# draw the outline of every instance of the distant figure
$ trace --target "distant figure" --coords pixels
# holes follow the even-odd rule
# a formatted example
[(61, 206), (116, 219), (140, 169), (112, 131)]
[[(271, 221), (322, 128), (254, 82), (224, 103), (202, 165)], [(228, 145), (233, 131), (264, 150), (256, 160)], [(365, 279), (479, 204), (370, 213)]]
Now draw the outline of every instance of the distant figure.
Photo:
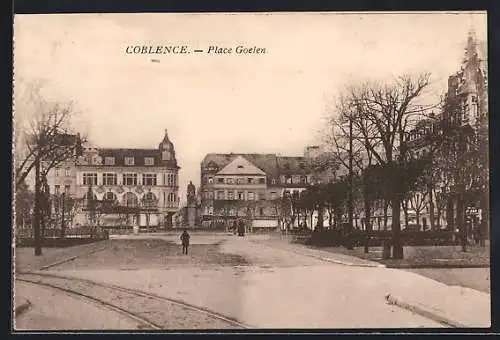
[(243, 221), (241, 220), (239, 220), (238, 232), (238, 236), (244, 236), (245, 234), (245, 226)]
[(186, 229), (184, 229), (184, 230), (180, 237), (182, 245), (182, 250), (183, 254), (188, 254), (188, 249), (190, 240), (190, 236)]

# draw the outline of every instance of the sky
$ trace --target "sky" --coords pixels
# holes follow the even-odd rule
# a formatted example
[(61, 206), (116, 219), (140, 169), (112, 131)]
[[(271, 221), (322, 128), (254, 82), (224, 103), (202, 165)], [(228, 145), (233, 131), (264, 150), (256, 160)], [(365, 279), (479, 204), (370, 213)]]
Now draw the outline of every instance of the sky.
[[(481, 12), (372, 13), (178, 14), (71, 14), (15, 15), (14, 20), (14, 91), (21, 82), (43, 81), (44, 96), (55, 101), (73, 101), (78, 112), (78, 127), (96, 147), (156, 148), (163, 137), (166, 128), (175, 147), (180, 169), (180, 198), (184, 202), (187, 184), (191, 181), (198, 187), (200, 179), (200, 162), (207, 153), (278, 153), (284, 155), (302, 155), (305, 146), (319, 143), (319, 135), (332, 98), (347, 84), (367, 79), (388, 80), (403, 73), (431, 72), (433, 84), (431, 90), (437, 96), (445, 90), (448, 76), (459, 70), (468, 30), (473, 27), (479, 39), (486, 40), (486, 14)], [(126, 47), (138, 45), (187, 45), (189, 50), (200, 49), (206, 51), (209, 46), (232, 47), (233, 54), (192, 53), (183, 55), (158, 55), (126, 54)], [(236, 55), (233, 50), (238, 45), (266, 48), (266, 54)], [(29, 113), (14, 111), (14, 119), (20, 119)]]

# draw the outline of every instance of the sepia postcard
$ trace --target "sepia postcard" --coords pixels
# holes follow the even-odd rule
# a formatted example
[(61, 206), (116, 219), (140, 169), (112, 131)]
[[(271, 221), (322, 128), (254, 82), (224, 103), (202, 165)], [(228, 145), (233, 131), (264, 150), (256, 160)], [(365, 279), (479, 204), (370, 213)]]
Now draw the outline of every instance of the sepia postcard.
[(13, 330), (17, 332), (42, 331), (113, 331), (144, 332), (288, 330), (293, 329), (364, 330), (487, 328), (491, 325), (487, 12), (264, 12), (236, 13), (21, 14), (14, 17), (13, 174)]

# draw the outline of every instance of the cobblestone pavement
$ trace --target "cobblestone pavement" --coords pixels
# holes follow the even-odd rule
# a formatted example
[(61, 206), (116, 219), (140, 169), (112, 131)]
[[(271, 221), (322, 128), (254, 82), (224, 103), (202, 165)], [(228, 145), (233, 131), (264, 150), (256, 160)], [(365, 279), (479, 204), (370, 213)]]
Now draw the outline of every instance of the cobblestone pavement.
[(82, 297), (92, 300), (102, 305), (115, 308), (125, 312), (129, 315), (144, 321), (138, 325), (142, 328), (175, 330), (190, 329), (208, 329), (241, 328), (238, 324), (229, 320), (224, 320), (215, 315), (191, 308), (191, 306), (181, 304), (176, 302), (150, 295), (144, 294), (135, 290), (126, 290), (115, 287), (106, 286), (83, 280), (53, 276), (45, 274), (22, 274), (19, 279), (23, 284), (27, 281), (36, 283), (39, 285), (48, 286)]
[(137, 321), (84, 299), (78, 298), (60, 291), (31, 284), (22, 282), (16, 282), (15, 286), (16, 294), (27, 298), (32, 304), (28, 310), (14, 320), (14, 329), (17, 331), (40, 330), (130, 330), (138, 329), (139, 325)]

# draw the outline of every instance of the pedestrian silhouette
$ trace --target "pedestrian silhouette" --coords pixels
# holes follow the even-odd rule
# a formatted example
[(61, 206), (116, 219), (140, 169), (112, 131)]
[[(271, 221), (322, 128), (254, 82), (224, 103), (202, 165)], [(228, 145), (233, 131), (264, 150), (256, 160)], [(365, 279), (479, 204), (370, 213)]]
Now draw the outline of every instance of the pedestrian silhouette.
[(184, 254), (188, 254), (188, 249), (190, 240), (190, 236), (186, 229), (184, 229), (184, 230), (180, 237), (182, 245), (182, 253)]

